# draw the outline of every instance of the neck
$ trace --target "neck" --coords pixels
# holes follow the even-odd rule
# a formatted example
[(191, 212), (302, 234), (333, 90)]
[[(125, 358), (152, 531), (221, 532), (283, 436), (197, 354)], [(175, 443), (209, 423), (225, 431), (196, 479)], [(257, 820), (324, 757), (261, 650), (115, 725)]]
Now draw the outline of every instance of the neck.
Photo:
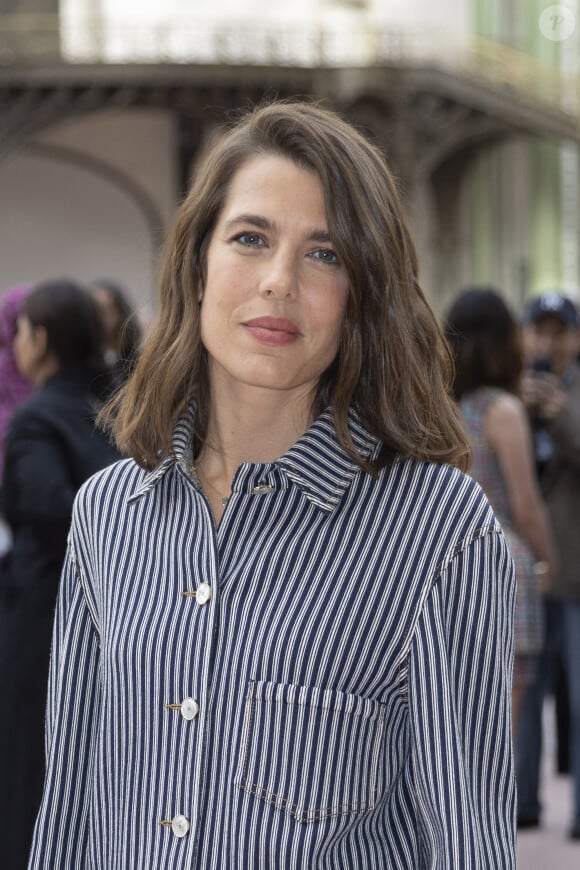
[(311, 423), (310, 394), (276, 391), (237, 385), (234, 392), (221, 389), (212, 392), (211, 408), (206, 443), (197, 463), (206, 479), (222, 493), (228, 491), (236, 471), (242, 462), (264, 463), (273, 461), (286, 452), (306, 430)]
[(35, 386), (41, 386), (60, 370), (60, 366), (57, 358), (53, 354), (49, 354), (40, 362), (39, 362), (30, 376), (30, 379)]

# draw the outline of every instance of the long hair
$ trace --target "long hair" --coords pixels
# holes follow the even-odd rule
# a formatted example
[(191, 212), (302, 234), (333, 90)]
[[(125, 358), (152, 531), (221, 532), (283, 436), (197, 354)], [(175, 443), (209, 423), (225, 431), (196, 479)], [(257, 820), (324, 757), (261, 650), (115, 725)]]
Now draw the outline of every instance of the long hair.
[(107, 278), (100, 278), (91, 282), (89, 288), (90, 292), (100, 289), (105, 290), (117, 310), (119, 320), (117, 336), (119, 358), (132, 366), (136, 360), (142, 340), (142, 330), (135, 311), (131, 304), (123, 287), (117, 282)]
[(85, 289), (73, 281), (66, 279), (44, 281), (34, 286), (24, 300), (21, 313), (27, 317), (33, 326), (45, 328), (47, 339), (47, 348), (56, 356), (60, 367), (83, 367), (96, 375), (103, 373), (106, 369), (102, 354), (102, 333), (101, 318), (94, 302)]
[(159, 319), (128, 384), (112, 401), (100, 419), (111, 429), (120, 448), (145, 467), (154, 467), (163, 455), (173, 455), (172, 434), (176, 420), (191, 400), (196, 400), (195, 450), (199, 450), (206, 437), (210, 403), (207, 354), (201, 342), (198, 294), (205, 284), (208, 246), (235, 173), (253, 156), (275, 154), (317, 174), (323, 188), (329, 233), (349, 280), (349, 294), (337, 357), (321, 378), (313, 402), (313, 417), (330, 405), (340, 444), (364, 470), (375, 471), (388, 460), (382, 455), (372, 465), (361, 458), (352, 441), (347, 422), (348, 409), (353, 406), (368, 429), (389, 448), (406, 457), (447, 462), (466, 469), (469, 459), (469, 447), (450, 394), (452, 359), (436, 318), (419, 286), (415, 250), (404, 221), (394, 180), (379, 150), (335, 113), (304, 102), (277, 102), (255, 109), (240, 119), (212, 149), (197, 170), (191, 189), (181, 207), (166, 245), (161, 276)]
[(522, 369), (522, 351), (518, 326), (506, 303), (497, 291), (489, 287), (473, 287), (462, 291), (451, 306), (446, 319), (446, 334), (454, 353), (455, 364), (454, 394), (457, 399), (484, 386), (497, 387), (517, 395)]

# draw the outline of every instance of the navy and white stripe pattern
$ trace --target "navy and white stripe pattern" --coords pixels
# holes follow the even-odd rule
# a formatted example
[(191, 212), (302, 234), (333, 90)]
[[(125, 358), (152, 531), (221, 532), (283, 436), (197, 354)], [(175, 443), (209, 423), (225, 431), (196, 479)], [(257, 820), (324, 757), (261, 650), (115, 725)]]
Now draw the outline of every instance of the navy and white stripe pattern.
[[(338, 446), (329, 413), (324, 413), (289, 452), (273, 464), (241, 464), (219, 530), (215, 531), (208, 504), (190, 472), (191, 419), (187, 414), (175, 431), (179, 462), (166, 461), (150, 474), (125, 460), (92, 477), (77, 498), (56, 618), (47, 723), (48, 774), (30, 862), (32, 870), (319, 870), (501, 870), (514, 867), (514, 785), (510, 733), (514, 569), (502, 532), (478, 484), (451, 467), (396, 460), (375, 479), (359, 470)], [(350, 429), (361, 452), (368, 457), (380, 448), (352, 415)]]

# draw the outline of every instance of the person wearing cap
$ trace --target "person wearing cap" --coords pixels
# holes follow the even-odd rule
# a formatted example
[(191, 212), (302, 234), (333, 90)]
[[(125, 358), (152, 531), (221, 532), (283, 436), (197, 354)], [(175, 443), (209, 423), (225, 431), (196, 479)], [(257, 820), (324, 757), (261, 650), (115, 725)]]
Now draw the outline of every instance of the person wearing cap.
[(533, 299), (525, 309), (523, 321), (524, 347), (528, 364), (522, 380), (522, 396), (531, 418), (534, 431), (536, 462), (542, 490), (551, 521), (557, 550), (559, 567), (552, 579), (546, 603), (547, 633), (543, 663), (537, 679), (524, 698), (518, 737), (518, 823), (521, 828), (538, 826), (540, 817), (539, 788), (542, 700), (555, 656), (561, 654), (565, 669), (570, 708), (570, 755), (574, 809), (570, 837), (580, 840), (580, 538), (576, 530), (577, 516), (580, 507), (580, 367), (577, 362), (580, 332), (580, 319), (574, 303), (560, 292), (550, 292)]

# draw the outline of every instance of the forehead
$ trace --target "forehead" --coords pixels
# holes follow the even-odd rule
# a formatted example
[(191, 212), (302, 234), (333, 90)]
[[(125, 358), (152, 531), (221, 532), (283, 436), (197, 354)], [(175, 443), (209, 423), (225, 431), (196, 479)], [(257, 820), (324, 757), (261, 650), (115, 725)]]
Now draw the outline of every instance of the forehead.
[(546, 314), (531, 324), (533, 330), (539, 334), (557, 336), (563, 336), (573, 329), (560, 318), (550, 314)]
[(17, 333), (21, 336), (25, 334), (31, 334), (33, 331), (32, 323), (26, 314), (22, 313), (17, 317), (16, 323), (17, 329)]
[(118, 307), (117, 303), (112, 294), (107, 288), (99, 287), (95, 287), (91, 292), (92, 297), (97, 304), (103, 308), (108, 308), (116, 311)]
[(226, 194), (220, 219), (231, 219), (234, 213), (260, 213), (278, 209), (307, 213), (310, 219), (314, 217), (323, 222), (327, 221), (323, 187), (319, 177), (314, 171), (303, 167), (286, 157), (274, 154), (256, 155), (246, 161), (233, 175)]

